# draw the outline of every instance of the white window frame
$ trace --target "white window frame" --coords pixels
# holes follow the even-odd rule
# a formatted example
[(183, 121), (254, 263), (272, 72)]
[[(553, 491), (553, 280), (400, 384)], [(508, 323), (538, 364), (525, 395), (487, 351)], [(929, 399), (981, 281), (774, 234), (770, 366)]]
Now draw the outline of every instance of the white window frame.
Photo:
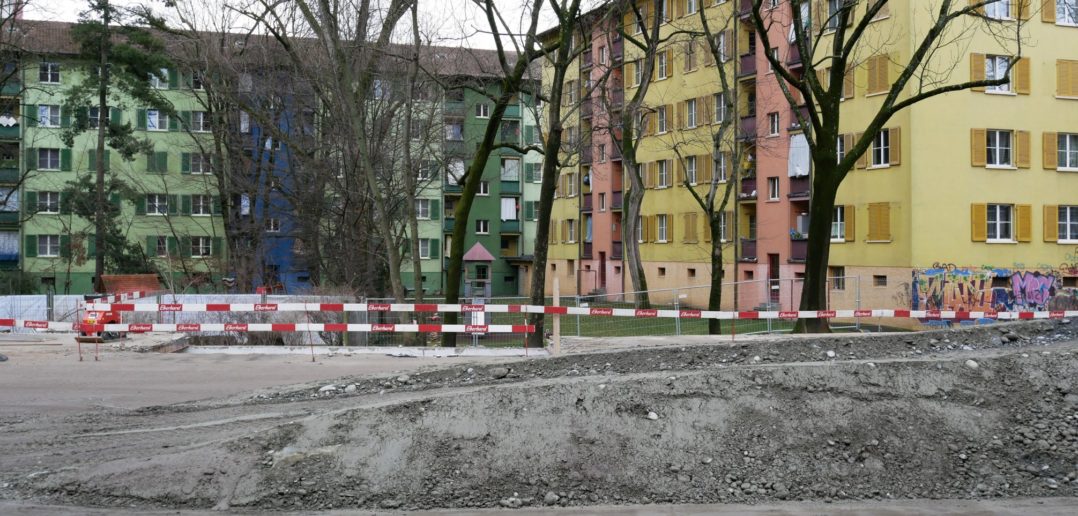
[(146, 112), (146, 131), (163, 132), (167, 132), (169, 129), (169, 118), (168, 114), (156, 109), (148, 109)]
[(152, 89), (165, 90), (169, 88), (170, 77), (169, 76), (169, 72), (167, 68), (162, 68), (156, 73), (151, 73), (149, 79), (149, 84)]
[(608, 51), (606, 46), (601, 46), (599, 49), (599, 63), (603, 65), (607, 65), (608, 55)]
[(577, 230), (576, 226), (577, 220), (575, 219), (567, 219), (566, 222), (567, 227), (568, 239), (567, 243), (575, 243), (577, 236)]
[(92, 106), (87, 109), (87, 123), (89, 128), (98, 128), (99, 121), (100, 108), (97, 106)]
[(266, 219), (265, 230), (266, 233), (280, 233), (281, 229), (281, 220), (275, 217), (271, 217)]
[(775, 201), (780, 200), (780, 195), (781, 195), (779, 177), (768, 177), (768, 201)]
[(780, 118), (779, 113), (773, 112), (768, 114), (769, 136), (779, 136), (781, 130), (780, 125)]
[(598, 195), (598, 199), (597, 203), (600, 212), (607, 212), (607, 206), (606, 193), (601, 191)]
[(168, 257), (168, 240), (167, 236), (156, 236), (156, 239), (154, 251), (154, 257)]
[(690, 15), (695, 14), (698, 10), (698, 0), (685, 0), (685, 11), (686, 15)]
[(61, 126), (61, 117), (62, 109), (60, 105), (54, 105), (40, 104), (38, 107), (37, 119), (38, 117), (38, 126), (46, 128), (57, 128)]
[[(778, 62), (779, 56), (779, 51), (777, 47), (772, 47), (769, 52), (774, 60)], [(774, 67), (771, 60), (767, 60), (768, 66), (768, 73), (774, 73)]]
[(667, 219), (667, 215), (663, 214), (656, 215), (656, 243), (668, 243)]
[(158, 216), (164, 216), (168, 215), (168, 195), (164, 194), (147, 194), (145, 215)]
[(60, 192), (56, 191), (43, 191), (37, 193), (37, 206), (33, 207), (38, 213), (47, 214), (60, 214)]
[(890, 166), (890, 131), (887, 129), (881, 129), (873, 139), (871, 147), (870, 168), (885, 168)]
[(477, 195), (482, 196), (490, 196), (489, 181), (480, 181), (478, 190)]
[(836, 147), (837, 151), (836, 153), (837, 161), (840, 162), (845, 158), (846, 153), (845, 144), (845, 140), (842, 134), (837, 137), (837, 142)]
[(1066, 26), (1078, 26), (1078, 0), (1056, 0), (1056, 24)]
[[(998, 168), (1011, 169), (1015, 168), (1014, 163), (1014, 134), (1012, 130), (988, 129), (986, 132), (986, 168)], [(1006, 135), (1006, 142), (1004, 142), (1002, 136)]]
[(419, 259), (431, 259), (430, 251), (432, 242), (432, 239), (428, 238), (421, 238), (418, 240), (419, 248)]
[[(726, 242), (729, 235), (726, 234), (727, 230), (726, 220), (727, 214), (726, 212), (720, 212), (719, 215), (720, 233), (719, 237), (720, 242)], [(706, 230), (710, 232), (710, 227), (707, 227)]]
[(823, 21), (825, 25), (825, 32), (837, 30), (840, 19), (838, 13), (842, 5), (843, 0), (828, 0), (826, 7), (827, 7), (826, 17)]
[(210, 132), (210, 123), (208, 117), (208, 112), (204, 111), (191, 111), (191, 130), (194, 132)]
[(1058, 207), (1058, 243), (1063, 244), (1074, 244), (1078, 243), (1078, 205), (1062, 205)]
[(658, 134), (663, 134), (667, 132), (668, 128), (668, 115), (667, 110), (665, 105), (663, 106), (659, 106), (656, 110), (657, 124), (657, 130)]
[[(997, 55), (985, 55), (985, 80), (992, 80), (1006, 78), (1005, 74), (1011, 58), (1007, 56)], [(1008, 82), (1001, 85), (991, 86), (986, 86), (985, 91), (989, 93), (1008, 94), (1013, 94), (1013, 90), (1012, 86), (1013, 76), (1009, 78)]]
[(989, 18), (999, 20), (1010, 20), (1011, 18), (1010, 9), (1012, 0), (997, 0), (994, 2), (984, 5), (984, 12), (986, 17)]
[(667, 58), (667, 53), (664, 51), (659, 51), (656, 56), (657, 62), (657, 80), (663, 80), (668, 78), (669, 66)]
[(830, 237), (832, 243), (845, 242), (846, 238), (846, 229), (845, 220), (846, 222), (845, 206), (838, 205), (834, 207)]
[(193, 175), (205, 175), (212, 174), (212, 158), (209, 154), (195, 153), (190, 154), (189, 172)]
[(599, 163), (604, 163), (607, 161), (606, 144), (602, 143), (597, 146), (598, 152), (598, 159)]
[(725, 30), (716, 35), (717, 41), (717, 47), (719, 51), (719, 56), (720, 62), (724, 63), (729, 60), (728, 44)]
[(713, 168), (717, 162), (717, 168), (715, 176), (717, 177), (719, 183), (726, 183), (728, 180), (728, 165), (725, 154), (720, 152), (713, 159)]
[(212, 216), (213, 207), (212, 202), (212, 196), (200, 194), (191, 195), (191, 216)]
[(634, 65), (634, 70), (633, 79), (634, 81), (633, 86), (639, 86), (642, 82), (642, 77), (643, 73), (642, 68), (642, 61), (636, 61)]
[(668, 188), (670, 185), (670, 176), (668, 162), (667, 160), (659, 160), (657, 163), (657, 176), (656, 178), (657, 188)]
[[(986, 217), (987, 225), (986, 232), (987, 242), (1008, 243), (1015, 242), (1014, 227), (1015, 223), (1014, 216), (1014, 205), (1008, 204), (988, 204)], [(1004, 221), (999, 218), (1005, 213), (1008, 220)], [(1002, 236), (1004, 228), (1006, 231), (1006, 237)], [(995, 232), (996, 237), (993, 237), (993, 225)]]
[[(37, 169), (45, 171), (60, 171), (62, 166), (61, 161), (61, 149), (57, 148), (38, 148), (38, 154)], [(55, 157), (55, 163), (53, 163), (53, 157)]]
[(713, 96), (714, 107), (713, 111), (715, 114), (714, 123), (722, 123), (725, 119), (727, 114), (726, 112), (725, 93), (715, 93)]
[(696, 99), (690, 99), (686, 101), (686, 124), (687, 128), (691, 129), (697, 127), (697, 103)]
[(60, 235), (38, 235), (37, 242), (37, 256), (44, 258), (55, 258), (60, 257)]
[(251, 121), (250, 114), (242, 110), (239, 114), (239, 130), (241, 134), (249, 134), (251, 131)]
[(212, 239), (207, 236), (192, 236), (190, 241), (191, 247), (189, 251), (192, 258), (207, 258), (212, 256)]
[(486, 119), (490, 117), (490, 105), (486, 103), (480, 102), (475, 105), (475, 118)]
[(637, 219), (636, 230), (636, 238), (638, 243), (644, 243), (643, 237), (644, 231), (644, 220), (642, 215), (638, 215)]
[[(39, 64), (39, 82), (45, 84), (61, 84), (60, 63), (44, 61)], [(46, 76), (46, 80), (41, 80), (43, 74)], [(55, 75), (55, 81), (53, 79)]]
[(421, 199), (415, 199), (415, 206), (416, 218), (420, 220), (431, 220), (431, 199), (419, 198)]
[(692, 185), (697, 185), (697, 168), (698, 164), (697, 161), (696, 156), (689, 156), (685, 158), (685, 170), (686, 180)]
[(1059, 133), (1057, 137), (1057, 170), (1068, 171), (1078, 171), (1078, 134), (1072, 133)]
[(490, 230), (490, 224), (489, 220), (485, 219), (476, 219), (475, 224), (475, 234), (485, 235), (489, 234)]

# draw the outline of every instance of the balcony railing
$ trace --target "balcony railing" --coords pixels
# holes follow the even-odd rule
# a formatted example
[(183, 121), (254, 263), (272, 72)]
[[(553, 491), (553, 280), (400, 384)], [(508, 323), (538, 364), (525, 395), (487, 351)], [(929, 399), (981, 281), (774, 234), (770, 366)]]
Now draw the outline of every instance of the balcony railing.
[(738, 77), (746, 77), (756, 73), (756, 65), (755, 54), (749, 54), (741, 55), (739, 59), (739, 64)]
[(445, 218), (443, 222), (443, 231), (446, 233), (452, 233), (454, 230), (455, 222), (455, 218)]
[(593, 242), (584, 242), (582, 246), (581, 257), (583, 259), (592, 259), (593, 253)]
[(504, 195), (519, 195), (521, 192), (521, 185), (519, 180), (517, 181), (500, 181), (500, 193)]
[(593, 149), (589, 142), (585, 142), (582, 146), (580, 156), (580, 160), (581, 164), (588, 164), (592, 163), (593, 159)]
[(756, 115), (751, 115), (749, 116), (744, 116), (740, 117), (739, 138), (745, 140), (755, 140), (757, 136), (757, 132)]
[(443, 109), (443, 116), (448, 117), (464, 117), (467, 113), (467, 105), (462, 101), (451, 101), (447, 100), (444, 104)]
[(753, 0), (740, 0), (739, 15), (743, 18), (751, 15), (751, 12), (753, 4)]
[(754, 239), (741, 238), (741, 247), (739, 259), (741, 261), (757, 261), (757, 241)]
[(463, 140), (448, 140), (444, 142), (445, 152), (447, 156), (460, 157), (465, 157), (469, 155), (467, 145)]
[(791, 45), (789, 48), (789, 54), (786, 61), (787, 66), (791, 69), (796, 69), (802, 67), (802, 60), (800, 54), (799, 48), (795, 45)]
[(623, 210), (623, 192), (616, 191), (612, 193), (612, 197), (610, 205), (611, 210)]
[(504, 118), (521, 118), (521, 107), (519, 103), (511, 103), (506, 106), (506, 109), (504, 114)]
[(618, 62), (622, 60), (623, 56), (623, 50), (624, 46), (623, 39), (620, 38), (612, 42), (611, 55), (614, 62)]
[(450, 175), (446, 175), (443, 184), (444, 191), (458, 193), (463, 191), (463, 186), (457, 183), (457, 179)]
[(807, 260), (807, 253), (808, 251), (807, 246), (808, 242), (807, 238), (791, 238), (791, 247), (790, 262), (803, 263)]
[(591, 118), (593, 114), (593, 102), (591, 98), (586, 98), (581, 101), (580, 110), (580, 116), (583, 118)]
[(617, 89), (612, 91), (610, 97), (610, 104), (612, 109), (617, 109), (621, 108), (624, 104), (624, 90)]
[(8, 226), (9, 225), (17, 225), (19, 222), (19, 212), (0, 212), (0, 225)]
[(801, 200), (809, 198), (810, 190), (810, 179), (807, 175), (803, 177), (798, 177), (790, 178), (790, 192), (787, 196), (793, 200)]
[(0, 255), (0, 270), (7, 271), (13, 271), (19, 269), (19, 257), (18, 253), (9, 253)]
[(502, 220), (500, 226), (500, 233), (519, 234), (521, 230), (520, 220)]
[(591, 193), (582, 195), (583, 201), (581, 211), (588, 212), (593, 211), (593, 202)]
[(14, 168), (9, 168), (5, 165), (0, 165), (0, 175), (0, 184), (13, 184), (18, 183), (21, 174), (16, 163)]
[(589, 50), (584, 52), (581, 56), (580, 65), (580, 69), (585, 69), (593, 67), (593, 57), (592, 52)]
[(756, 177), (747, 177), (742, 179), (741, 186), (741, 192), (739, 197), (742, 199), (756, 199), (758, 194)]
[(7, 127), (0, 126), (0, 139), (7, 139), (5, 140), (18, 139), (20, 136), (20, 128), (19, 124), (14, 124), (14, 125)]
[(611, 258), (618, 260), (623, 259), (624, 256), (623, 243), (622, 241), (612, 241), (612, 249)]

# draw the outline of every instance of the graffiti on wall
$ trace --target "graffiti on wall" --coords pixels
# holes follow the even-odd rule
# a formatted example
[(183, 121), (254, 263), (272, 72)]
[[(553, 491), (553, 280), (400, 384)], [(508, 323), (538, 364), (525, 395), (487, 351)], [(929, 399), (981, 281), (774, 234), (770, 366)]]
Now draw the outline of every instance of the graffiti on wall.
[(1063, 278), (1070, 275), (1067, 268), (1056, 269), (1047, 267), (1037, 270), (999, 268), (990, 266), (962, 267), (947, 263), (935, 263), (930, 269), (914, 269), (911, 291), (911, 308), (915, 310), (995, 311), (1029, 310), (1078, 310), (1078, 288), (1063, 286)]

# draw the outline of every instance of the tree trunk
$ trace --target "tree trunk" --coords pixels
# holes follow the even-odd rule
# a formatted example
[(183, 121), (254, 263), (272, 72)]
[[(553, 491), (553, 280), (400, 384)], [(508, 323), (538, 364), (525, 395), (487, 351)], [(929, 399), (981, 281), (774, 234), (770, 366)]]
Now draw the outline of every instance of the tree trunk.
[[(623, 238), (625, 255), (635, 295), (634, 303), (637, 308), (648, 308), (650, 304), (646, 276), (642, 263), (637, 235), (637, 230), (644, 194), (641, 181), (633, 178), (633, 183), (640, 183), (640, 188), (635, 184), (631, 188), (627, 197), (626, 210), (626, 219), (623, 223)], [(629, 170), (630, 177), (637, 174), (633, 171)]]
[[(813, 179), (812, 201), (809, 208), (809, 232), (807, 242), (807, 257), (804, 282), (799, 310), (827, 310), (827, 282), (832, 211), (837, 192), (838, 185), (832, 185), (821, 178), (833, 176), (832, 171), (823, 167), (834, 167), (834, 163), (820, 164), (820, 160), (814, 160), (815, 173)], [(798, 333), (829, 333), (830, 329), (826, 318), (798, 319), (793, 332)]]
[(111, 17), (107, 0), (102, 13), (102, 36), (105, 41), (101, 42), (99, 62), (98, 93), (98, 120), (95, 165), (96, 174), (95, 183), (95, 248), (96, 252), (95, 261), (95, 291), (101, 293), (105, 292), (103, 277), (105, 270), (105, 258), (107, 254), (105, 236), (108, 223), (105, 189), (105, 165), (104, 161), (105, 141), (105, 132), (109, 118), (107, 102), (109, 74), (108, 65), (108, 40), (110, 36), (109, 27)]
[[(723, 252), (721, 242), (721, 227), (718, 212), (704, 213), (708, 218), (712, 244), (711, 263), (711, 282), (708, 303), (708, 311), (720, 311), (722, 299), (723, 259)], [(721, 319), (708, 319), (708, 335), (720, 335), (722, 332)]]

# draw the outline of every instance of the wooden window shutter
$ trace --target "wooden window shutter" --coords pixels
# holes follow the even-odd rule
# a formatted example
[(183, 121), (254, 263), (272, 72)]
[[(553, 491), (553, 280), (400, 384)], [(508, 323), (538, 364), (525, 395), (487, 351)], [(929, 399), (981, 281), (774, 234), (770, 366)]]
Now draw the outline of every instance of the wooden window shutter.
[(1058, 166), (1058, 133), (1054, 132), (1044, 132), (1042, 135), (1042, 152), (1043, 168), (1047, 170), (1055, 170)]
[(813, 34), (819, 34), (824, 25), (827, 15), (826, 3), (822, 0), (817, 0), (813, 3), (810, 15), (811, 29), (812, 27)]
[(1029, 58), (1020, 58), (1015, 65), (1015, 89), (1016, 93), (1024, 95), (1029, 95), (1031, 90), (1031, 75), (1030, 62)]
[(1020, 130), (1016, 132), (1016, 161), (1017, 167), (1026, 169), (1030, 168), (1031, 162), (1031, 132)]
[(979, 203), (971, 204), (971, 240), (975, 242), (985, 242), (987, 239), (987, 204)]
[(1017, 5), (1016, 9), (1017, 11), (1016, 15), (1017, 19), (1024, 21), (1028, 21), (1031, 17), (1031, 4), (1032, 0), (1017, 0), (1016, 5)]
[(891, 84), (890, 77), (891, 60), (890, 55), (880, 55), (878, 59), (877, 71), (879, 75), (877, 79), (879, 91), (884, 92), (888, 90)]
[(845, 233), (844, 237), (846, 242), (852, 242), (856, 240), (856, 205), (844, 205), (845, 229)]
[(694, 41), (690, 39), (690, 40), (685, 43), (685, 51), (683, 55), (684, 59), (684, 71), (687, 72), (692, 71), (693, 65), (692, 53), (694, 49)]
[(869, 57), (867, 64), (867, 73), (868, 71), (866, 95), (869, 95), (877, 92), (879, 87), (878, 82), (879, 72), (877, 71), (878, 61), (878, 56)]
[(703, 52), (703, 65), (706, 67), (714, 66), (715, 64), (714, 54), (713, 54), (709, 43), (701, 45), (701, 52)]
[(675, 182), (677, 187), (683, 187), (685, 182), (686, 176), (686, 169), (685, 165), (684, 158), (680, 158), (676, 160), (677, 166), (677, 174)]
[(706, 213), (705, 216), (701, 217), (702, 225), (701, 229), (702, 231), (703, 241), (709, 243), (712, 241), (710, 223), (709, 218)]
[(844, 73), (843, 79), (842, 98), (845, 99), (852, 99), (855, 95), (855, 69), (851, 68)]
[(677, 126), (679, 129), (683, 129), (687, 127), (687, 106), (686, 102), (682, 101), (677, 103)]
[(650, 235), (651, 241), (656, 242), (658, 241), (658, 216), (653, 214), (650, 218)]
[(901, 165), (901, 154), (902, 150), (901, 143), (901, 129), (898, 127), (888, 129), (889, 133), (889, 143), (890, 147), (889, 154), (890, 159), (889, 164), (893, 166)]
[[(868, 155), (871, 151), (871, 146), (856, 160), (856, 168), (863, 169), (867, 167), (868, 159)], [(859, 142), (862, 138), (864, 136), (863, 133), (856, 133), (854, 136), (854, 141)], [(849, 152), (849, 150), (846, 151)]]
[(656, 113), (652, 113), (647, 115), (647, 135), (653, 135), (657, 134), (658, 130), (657, 125), (658, 117)]
[(707, 154), (696, 156), (696, 185), (709, 184), (712, 180), (712, 168), (714, 165), (714, 160)]
[(650, 242), (650, 216), (645, 215), (640, 217), (639, 223), (641, 227), (640, 237), (641, 235), (640, 241), (645, 243)]
[(971, 165), (975, 167), (985, 167), (987, 160), (987, 150), (986, 129), (971, 129), (971, 140), (970, 144), (971, 154)]
[[(986, 73), (985, 69), (986, 63), (986, 55), (978, 53), (970, 53), (970, 81), (982, 81), (986, 79)], [(970, 89), (971, 91), (978, 92), (985, 92), (985, 86), (977, 86)]]
[(983, 15), (985, 14), (984, 4), (984, 0), (969, 0), (969, 6), (977, 6), (974, 11), (978, 14)]
[(1042, 13), (1042, 22), (1056, 24), (1056, 0), (1042, 0), (1041, 15)]
[(844, 151), (848, 154), (851, 150), (855, 142), (854, 134), (847, 133), (842, 135), (843, 140), (844, 144)]
[(1015, 206), (1016, 216), (1015, 218), (1016, 222), (1016, 240), (1019, 242), (1031, 242), (1032, 238), (1032, 206), (1027, 204), (1020, 204)]
[(564, 219), (561, 223), (561, 240), (564, 244), (564, 242), (569, 242), (568, 234), (568, 221)]
[(549, 227), (548, 242), (551, 244), (557, 244), (557, 237), (558, 219), (551, 219)]
[(1078, 61), (1064, 60), (1057, 60), (1057, 96), (1070, 97), (1078, 96)]
[(1058, 205), (1044, 205), (1043, 208), (1044, 219), (1043, 230), (1043, 240), (1046, 242), (1058, 242)]
[(867, 240), (872, 241), (886, 241), (890, 240), (890, 216), (889, 211), (890, 207), (889, 203), (871, 203), (869, 206), (869, 231)]
[(659, 161), (649, 163), (649, 171), (651, 188), (657, 188), (663, 185), (659, 185)]
[(711, 114), (710, 103), (707, 96), (696, 99), (697, 111), (697, 126), (707, 125), (711, 123)]
[(736, 236), (735, 231), (733, 211), (726, 211), (725, 214), (725, 220), (723, 221), (725, 226), (725, 240), (730, 241), (734, 241)]
[(685, 14), (685, 0), (674, 0), (675, 8), (675, 13), (676, 17), (683, 17)]

